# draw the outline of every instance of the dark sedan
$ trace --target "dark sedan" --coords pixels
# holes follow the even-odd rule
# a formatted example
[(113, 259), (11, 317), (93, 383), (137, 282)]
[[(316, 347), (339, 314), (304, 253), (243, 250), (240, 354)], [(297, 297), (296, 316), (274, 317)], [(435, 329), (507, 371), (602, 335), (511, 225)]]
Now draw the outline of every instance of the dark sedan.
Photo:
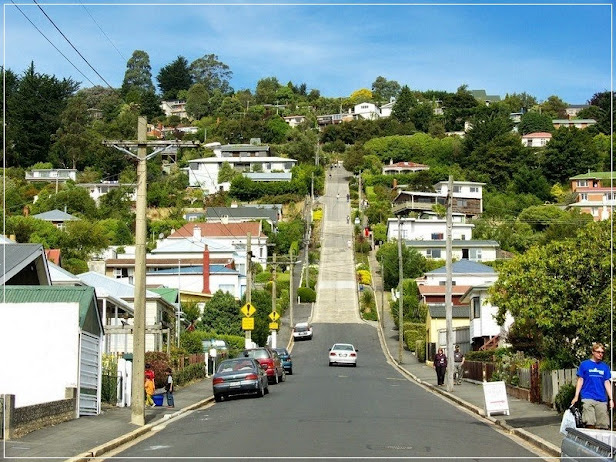
[(288, 375), (293, 375), (293, 366), (292, 357), (286, 348), (274, 348), (274, 350), (279, 356), (282, 362), (283, 367)]
[(268, 384), (268, 378), (264, 368), (258, 361), (252, 358), (237, 358), (224, 360), (220, 363), (216, 372), (213, 376), (213, 391), (216, 402), (222, 401), (232, 395), (247, 394), (251, 394), (256, 393), (259, 398), (269, 393)]

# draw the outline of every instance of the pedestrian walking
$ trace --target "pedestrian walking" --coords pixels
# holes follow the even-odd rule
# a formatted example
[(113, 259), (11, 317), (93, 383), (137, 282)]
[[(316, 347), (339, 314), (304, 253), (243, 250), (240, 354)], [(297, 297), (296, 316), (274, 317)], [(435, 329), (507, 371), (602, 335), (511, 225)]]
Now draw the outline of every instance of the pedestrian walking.
[(464, 354), (460, 350), (460, 346), (455, 344), (454, 356), (454, 360), (455, 384), (460, 385), (462, 380), (463, 374), (463, 365), (465, 361)]
[(346, 218), (346, 223), (349, 224), (350, 222), (350, 217), (348, 214)]
[(173, 394), (174, 390), (174, 386), (172, 374), (172, 370), (169, 368), (166, 369), (167, 379), (165, 387), (167, 402), (167, 407), (170, 408), (174, 408), (174, 399)]
[(340, 198), (340, 194), (338, 192), (337, 196), (337, 200), (341, 199)]
[(611, 372), (610, 368), (603, 360), (605, 349), (604, 345), (600, 343), (593, 343), (591, 357), (580, 364), (577, 373), (577, 380), (574, 398), (571, 403), (572, 406), (576, 404), (581, 397), (582, 405), (582, 420), (587, 428), (609, 429), (609, 419), (608, 408), (613, 410), (614, 406), (611, 384)]
[(153, 398), (152, 397), (155, 391), (155, 376), (154, 372), (150, 363), (146, 363), (145, 368), (145, 374), (144, 372), (145, 381), (144, 385), (146, 398), (145, 403), (146, 406), (154, 406)]
[(436, 370), (437, 376), (437, 382), (438, 386), (442, 386), (444, 383), (445, 374), (447, 367), (447, 358), (444, 353), (442, 348), (439, 348), (437, 353), (434, 359), (434, 366)]

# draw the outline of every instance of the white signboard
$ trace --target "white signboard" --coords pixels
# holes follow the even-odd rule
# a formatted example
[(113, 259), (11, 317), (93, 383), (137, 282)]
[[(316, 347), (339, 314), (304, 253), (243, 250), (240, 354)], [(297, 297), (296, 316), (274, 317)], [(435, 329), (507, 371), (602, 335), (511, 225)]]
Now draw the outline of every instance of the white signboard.
[(496, 382), (483, 382), (483, 386), (485, 405), (485, 411), (487, 416), (490, 416), (495, 413), (503, 413), (509, 416), (509, 409), (505, 383), (504, 381), (498, 381)]

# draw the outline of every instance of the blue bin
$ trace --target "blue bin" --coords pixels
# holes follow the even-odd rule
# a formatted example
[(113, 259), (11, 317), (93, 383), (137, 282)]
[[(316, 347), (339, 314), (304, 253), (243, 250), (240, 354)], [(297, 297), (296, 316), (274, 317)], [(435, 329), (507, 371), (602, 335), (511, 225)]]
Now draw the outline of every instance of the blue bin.
[(164, 398), (164, 394), (157, 394), (152, 396), (153, 401), (156, 407), (157, 406), (163, 406)]

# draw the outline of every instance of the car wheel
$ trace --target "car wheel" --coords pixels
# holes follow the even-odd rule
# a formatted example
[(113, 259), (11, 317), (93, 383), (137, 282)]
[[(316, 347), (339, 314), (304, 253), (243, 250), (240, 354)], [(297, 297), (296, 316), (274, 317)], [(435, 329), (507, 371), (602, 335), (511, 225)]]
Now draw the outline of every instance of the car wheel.
[(329, 362), (329, 363), (330, 368), (333, 364), (332, 362)]
[(257, 392), (257, 396), (259, 397), (263, 397), (265, 393), (264, 392), (264, 388), (262, 384), (261, 384)]
[(285, 382), (286, 378), (286, 372), (283, 368), (282, 371), (280, 378), (280, 382)]
[(221, 402), (223, 399), (221, 394), (214, 394), (214, 398), (216, 402)]
[(291, 369), (293, 368), (289, 369), (288, 373), (289, 375), (293, 375), (293, 370)]
[(267, 383), (264, 389), (264, 393), (266, 394), (269, 394), (269, 387)]
[(353, 363), (353, 367), (356, 367), (358, 365), (355, 363)]
[(279, 377), (276, 373), (276, 371), (273, 372), (275, 372), (274, 377), (274, 383), (277, 384), (279, 383)]

